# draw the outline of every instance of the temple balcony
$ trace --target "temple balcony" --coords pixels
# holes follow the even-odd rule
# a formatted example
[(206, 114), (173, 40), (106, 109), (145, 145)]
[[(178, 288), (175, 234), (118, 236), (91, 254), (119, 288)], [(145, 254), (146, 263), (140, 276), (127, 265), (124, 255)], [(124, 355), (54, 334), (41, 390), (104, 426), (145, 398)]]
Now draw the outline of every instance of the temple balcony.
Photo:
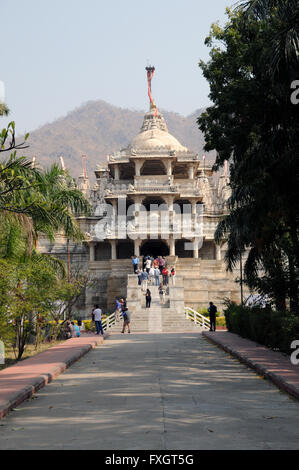
[(127, 194), (140, 193), (140, 194), (147, 193), (178, 193), (178, 187), (172, 183), (170, 185), (167, 177), (167, 181), (152, 180), (147, 177), (147, 179), (142, 179), (134, 182), (122, 181), (120, 180), (111, 182), (107, 188), (105, 194), (106, 198), (119, 196)]

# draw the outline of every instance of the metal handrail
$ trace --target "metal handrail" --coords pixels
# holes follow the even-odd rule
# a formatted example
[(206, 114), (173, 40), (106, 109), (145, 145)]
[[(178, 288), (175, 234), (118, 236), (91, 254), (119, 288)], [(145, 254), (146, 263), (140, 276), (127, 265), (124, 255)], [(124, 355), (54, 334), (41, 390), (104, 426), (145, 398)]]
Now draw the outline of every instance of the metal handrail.
[(189, 307), (184, 307), (184, 310), (186, 318), (192, 321), (196, 324), (200, 324), (203, 329), (210, 329), (210, 321), (204, 316), (193, 309)]
[[(103, 330), (107, 331), (109, 328), (116, 324), (115, 312), (113, 313), (104, 319), (102, 320), (102, 324)], [(120, 316), (121, 318), (123, 315), (121, 311)]]

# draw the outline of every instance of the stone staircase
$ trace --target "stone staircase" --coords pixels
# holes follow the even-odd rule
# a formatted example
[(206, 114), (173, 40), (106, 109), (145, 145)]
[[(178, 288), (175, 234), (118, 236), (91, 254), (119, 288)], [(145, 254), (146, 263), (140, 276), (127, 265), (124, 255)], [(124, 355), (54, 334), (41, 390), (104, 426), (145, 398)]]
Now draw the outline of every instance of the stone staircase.
[[(179, 278), (176, 279), (176, 286), (169, 286), (167, 290), (166, 301), (164, 305), (160, 303), (160, 298), (157, 286), (148, 286), (151, 292), (152, 300), (150, 309), (146, 308), (145, 296), (137, 282), (136, 276), (129, 274), (128, 279), (127, 302), (128, 308), (131, 313), (131, 332), (138, 332), (161, 333), (165, 332), (172, 333), (194, 332), (192, 331), (200, 332), (202, 329), (200, 325), (194, 323), (185, 317), (184, 312), (184, 293), (183, 280)], [(120, 332), (122, 328), (122, 321), (111, 327), (109, 331), (114, 332)]]

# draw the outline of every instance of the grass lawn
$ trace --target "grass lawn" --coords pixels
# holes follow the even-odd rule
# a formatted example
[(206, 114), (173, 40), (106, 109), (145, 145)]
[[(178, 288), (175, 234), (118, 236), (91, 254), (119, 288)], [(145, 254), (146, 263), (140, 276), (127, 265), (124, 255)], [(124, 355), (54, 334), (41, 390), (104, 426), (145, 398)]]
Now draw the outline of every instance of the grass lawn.
[[(43, 343), (36, 349), (35, 345), (27, 345), (23, 354), (21, 361), (22, 361), (36, 355), (37, 354), (46, 350), (64, 341), (54, 341), (52, 342)], [(14, 352), (13, 348), (11, 346), (7, 346), (5, 349), (5, 364), (0, 364), (0, 371), (17, 363)]]

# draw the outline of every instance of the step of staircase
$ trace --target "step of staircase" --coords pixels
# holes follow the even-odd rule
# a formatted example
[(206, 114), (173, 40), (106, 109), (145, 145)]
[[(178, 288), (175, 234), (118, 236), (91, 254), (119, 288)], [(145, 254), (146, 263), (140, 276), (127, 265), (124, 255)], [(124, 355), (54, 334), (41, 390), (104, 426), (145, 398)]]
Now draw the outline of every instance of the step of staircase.
[[(184, 310), (182, 312), (170, 307), (169, 295), (166, 295), (166, 300), (165, 305), (161, 303), (158, 286), (152, 285), (147, 285), (151, 292), (152, 299), (150, 308), (146, 308), (146, 304), (145, 295), (141, 295), (140, 305), (136, 304), (136, 293), (134, 306), (135, 310), (131, 315), (131, 332), (145, 332), (156, 333), (171, 332), (175, 333), (188, 332), (199, 332), (203, 329), (200, 325), (193, 322), (185, 317)], [(123, 324), (122, 320), (109, 329), (110, 332), (121, 332)], [(173, 299), (173, 292), (167, 287), (167, 294), (171, 293)], [(128, 306), (130, 306), (130, 299), (128, 299)]]

